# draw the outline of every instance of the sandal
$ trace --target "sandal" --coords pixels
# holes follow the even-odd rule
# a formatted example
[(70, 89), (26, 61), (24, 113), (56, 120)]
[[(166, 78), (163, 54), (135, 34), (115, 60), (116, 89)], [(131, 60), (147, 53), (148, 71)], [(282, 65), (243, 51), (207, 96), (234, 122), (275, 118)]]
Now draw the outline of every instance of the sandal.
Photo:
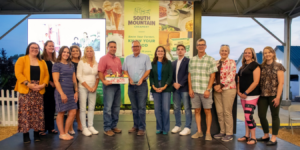
[(64, 135), (59, 135), (59, 139), (64, 140), (71, 140), (71, 139), (68, 134), (62, 134)]
[(243, 136), (244, 137), (240, 137), (245, 139), (243, 140), (239, 140), (240, 138), (238, 140), (238, 141), (243, 142), (244, 142), (249, 140), (249, 137)]
[[(249, 145), (253, 145), (257, 143), (257, 140), (255, 139), (250, 138), (250, 140), (246, 143)], [(252, 142), (250, 141), (254, 141), (254, 143), (249, 144), (249, 142)]]
[(54, 129), (49, 132), (48, 130), (48, 133), (54, 134), (58, 134), (58, 130), (57, 132), (55, 129)]
[(65, 134), (68, 135), (72, 140), (74, 137), (67, 133)]
[(72, 135), (75, 135), (75, 131), (73, 130), (68, 132), (68, 133)]
[(45, 136), (46, 134), (46, 132), (42, 131), (41, 132), (40, 130), (39, 135)]

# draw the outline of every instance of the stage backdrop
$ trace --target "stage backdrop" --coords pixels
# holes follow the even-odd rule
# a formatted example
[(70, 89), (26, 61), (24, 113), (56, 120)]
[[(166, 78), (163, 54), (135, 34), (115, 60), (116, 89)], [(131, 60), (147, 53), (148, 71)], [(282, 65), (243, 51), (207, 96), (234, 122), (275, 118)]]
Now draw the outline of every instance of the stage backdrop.
[[(117, 42), (117, 50), (116, 55), (121, 58), (122, 63), (128, 55), (132, 54), (131, 43), (134, 40), (139, 40), (142, 47), (141, 53), (149, 55), (150, 59), (153, 59), (156, 47), (160, 45), (165, 47), (167, 51), (167, 55), (168, 59), (173, 60), (177, 59), (176, 52), (176, 46), (179, 44), (184, 44), (187, 49), (186, 57), (191, 57), (193, 52), (193, 2), (187, 1), (140, 1), (102, 0), (90, 0), (90, 4), (89, 8), (90, 12), (90, 18), (106, 18), (106, 42), (113, 40)], [(128, 85), (121, 85), (122, 95), (122, 104), (131, 104), (127, 94), (128, 90)], [(103, 95), (100, 82), (99, 84), (97, 102), (103, 103)], [(151, 93), (148, 100), (152, 99)]]

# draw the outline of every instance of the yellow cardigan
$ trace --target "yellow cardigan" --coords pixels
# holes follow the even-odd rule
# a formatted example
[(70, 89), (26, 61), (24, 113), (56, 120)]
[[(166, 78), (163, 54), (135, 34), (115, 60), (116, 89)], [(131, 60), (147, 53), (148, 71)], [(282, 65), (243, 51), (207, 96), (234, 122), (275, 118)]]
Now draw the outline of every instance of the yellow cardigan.
[[(19, 58), (18, 59), (15, 65), (15, 75), (17, 79), (16, 85), (14, 90), (20, 92), (18, 93), (26, 94), (29, 92), (29, 88), (26, 85), (22, 84), (23, 82), (27, 80), (30, 84), (30, 59), (28, 55), (26, 55)], [(46, 85), (47, 86), (49, 82), (49, 74), (47, 66), (44, 60), (38, 60), (39, 65), (40, 69), (40, 77), (39, 84), (41, 84), (45, 83)], [(45, 92), (45, 88), (44, 88), (38, 92), (41, 94), (44, 94)]]

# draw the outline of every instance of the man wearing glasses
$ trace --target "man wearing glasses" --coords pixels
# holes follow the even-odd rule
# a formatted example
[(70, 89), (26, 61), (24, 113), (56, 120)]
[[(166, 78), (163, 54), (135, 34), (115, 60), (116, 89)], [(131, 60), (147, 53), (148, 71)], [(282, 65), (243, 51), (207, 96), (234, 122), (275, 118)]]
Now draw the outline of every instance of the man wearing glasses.
[(126, 75), (128, 75), (129, 80), (128, 93), (131, 103), (132, 110), (133, 114), (134, 124), (133, 128), (128, 131), (130, 133), (137, 132), (137, 135), (143, 135), (145, 134), (145, 130), (146, 122), (145, 124), (146, 108), (146, 103), (148, 95), (148, 90), (147, 79), (151, 69), (152, 69), (151, 63), (150, 59), (148, 55), (142, 54), (140, 53), (141, 49), (140, 41), (136, 40), (132, 42), (132, 48), (133, 54), (126, 57), (126, 58), (123, 64), (122, 69)]
[(197, 41), (197, 45), (198, 55), (197, 55), (190, 59), (188, 71), (189, 73), (188, 77), (189, 89), (189, 94), (191, 98), (192, 108), (196, 109), (195, 110), (195, 119), (197, 126), (198, 131), (193, 135), (192, 134), (192, 138), (196, 138), (203, 137), (203, 133), (201, 129), (201, 104), (204, 109), (204, 110), (206, 117), (206, 125), (207, 127), (205, 140), (212, 140), (212, 138), (210, 132), (211, 125), (212, 119), (211, 110), (213, 101), (212, 98), (211, 90), (215, 77), (215, 72), (218, 72), (214, 58), (206, 54), (205, 49), (207, 48), (205, 39), (200, 39), (198, 40)]

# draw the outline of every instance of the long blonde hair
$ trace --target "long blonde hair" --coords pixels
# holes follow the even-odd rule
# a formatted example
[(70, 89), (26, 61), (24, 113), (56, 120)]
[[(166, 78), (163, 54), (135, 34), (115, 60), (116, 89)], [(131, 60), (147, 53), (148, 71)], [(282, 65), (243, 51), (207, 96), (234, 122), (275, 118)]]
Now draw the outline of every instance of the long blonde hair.
[(273, 61), (276, 61), (277, 59), (275, 51), (272, 47), (268, 46), (266, 46), (263, 51), (263, 58), (262, 67), (264, 67), (267, 62), (267, 61), (264, 56), (264, 52), (266, 49), (269, 50), (273, 55), (274, 53)]
[(92, 46), (87, 46), (86, 48), (85, 46), (83, 58), (82, 56), (81, 59), (84, 63), (87, 63), (87, 56), (86, 58), (87, 49), (90, 48), (93, 50), (93, 56), (92, 61), (93, 59), (93, 64), (97, 64), (96, 60), (95, 59), (95, 54), (94, 50)]
[[(249, 47), (245, 49), (243, 55), (245, 55), (244, 54), (247, 49), (250, 49), (252, 53), (252, 60), (256, 62), (257, 62), (256, 54), (254, 49), (250, 47)], [(246, 60), (244, 56), (243, 56), (242, 61), (242, 65), (241, 69), (245, 67), (246, 63)]]

